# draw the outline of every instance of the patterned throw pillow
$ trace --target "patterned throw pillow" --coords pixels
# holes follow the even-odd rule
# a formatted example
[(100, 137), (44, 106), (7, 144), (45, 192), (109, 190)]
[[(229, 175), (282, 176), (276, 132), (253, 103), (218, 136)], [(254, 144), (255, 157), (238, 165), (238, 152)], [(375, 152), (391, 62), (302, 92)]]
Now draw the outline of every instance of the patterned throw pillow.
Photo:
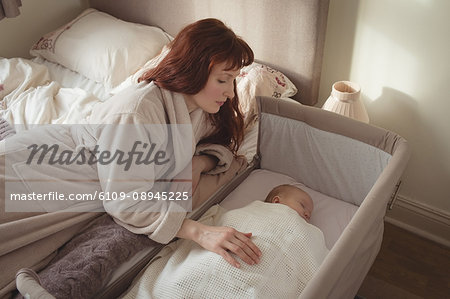
[(246, 128), (250, 128), (257, 120), (258, 113), (256, 103), (256, 96), (266, 96), (276, 98), (286, 98), (295, 95), (298, 91), (295, 85), (290, 81), (288, 77), (281, 72), (263, 64), (257, 63), (256, 62), (246, 67), (242, 68), (241, 72), (237, 79), (237, 91), (239, 98), (241, 109), (245, 116), (245, 124)]

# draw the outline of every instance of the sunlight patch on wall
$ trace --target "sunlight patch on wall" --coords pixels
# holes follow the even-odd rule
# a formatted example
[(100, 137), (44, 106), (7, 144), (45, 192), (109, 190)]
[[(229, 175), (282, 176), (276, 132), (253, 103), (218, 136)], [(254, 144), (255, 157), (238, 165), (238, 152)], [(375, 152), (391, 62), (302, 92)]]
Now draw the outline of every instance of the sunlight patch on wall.
[(410, 95), (413, 94), (416, 88), (415, 85), (418, 79), (419, 66), (417, 60), (408, 50), (402, 47), (395, 41), (368, 25), (363, 25), (358, 29), (357, 36), (358, 42), (355, 46), (350, 77), (362, 86), (362, 91), (370, 101), (374, 101), (380, 97), (382, 93), (383, 87), (389, 87)]

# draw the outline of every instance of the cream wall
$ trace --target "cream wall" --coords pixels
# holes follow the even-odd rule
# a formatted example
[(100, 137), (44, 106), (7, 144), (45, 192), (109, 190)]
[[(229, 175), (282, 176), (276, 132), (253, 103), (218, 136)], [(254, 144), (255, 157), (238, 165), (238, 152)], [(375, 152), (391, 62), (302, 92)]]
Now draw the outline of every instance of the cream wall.
[(24, 57), (29, 58), (30, 56), (28, 52), (33, 43), (38, 40), (44, 34), (66, 23), (75, 17), (83, 10), (89, 6), (87, 0), (22, 0), (21, 14), (15, 18), (0, 20), (0, 56), (8, 58), (15, 57)]
[[(399, 197), (398, 206), (407, 207), (421, 214), (425, 214), (444, 225), (450, 226), (450, 119), (450, 37), (450, 1), (446, 0), (331, 0), (330, 5), (319, 101), (320, 107), (329, 95), (332, 83), (341, 80), (350, 80), (359, 83), (362, 89), (362, 98), (367, 108), (372, 124), (397, 132), (407, 139), (412, 149), (412, 155), (404, 175)], [(401, 220), (413, 225), (413, 230), (427, 230), (426, 225), (417, 221), (412, 216)], [(450, 235), (446, 232), (435, 232), (450, 243)], [(396, 212), (399, 208), (395, 207), (392, 213), (394, 219), (404, 217)]]

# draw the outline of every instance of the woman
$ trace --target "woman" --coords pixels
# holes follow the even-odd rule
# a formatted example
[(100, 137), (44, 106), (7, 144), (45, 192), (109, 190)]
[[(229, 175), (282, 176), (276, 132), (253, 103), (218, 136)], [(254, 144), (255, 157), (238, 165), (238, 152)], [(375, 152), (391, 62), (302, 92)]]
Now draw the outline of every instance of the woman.
[[(184, 27), (169, 46), (170, 50), (157, 67), (146, 72), (140, 77), (138, 86), (127, 89), (114, 98), (94, 107), (90, 123), (143, 123), (150, 122), (177, 124), (192, 123), (196, 153), (192, 159), (192, 183), (194, 191), (201, 173), (218, 173), (227, 169), (243, 138), (243, 117), (239, 109), (235, 80), (241, 68), (253, 62), (253, 53), (249, 46), (220, 21), (215, 19), (205, 19)], [(260, 251), (250, 239), (251, 234), (242, 233), (226, 227), (209, 227), (180, 216), (176, 213), (160, 213), (156, 220), (137, 223), (122, 213), (116, 213), (106, 210), (114, 216), (116, 221), (133, 232), (149, 234), (150, 238), (161, 243), (166, 243), (175, 237), (190, 239), (198, 243), (203, 247), (221, 255), (234, 266), (239, 267), (239, 263), (229, 252), (234, 253), (244, 261), (250, 264), (259, 262)], [(148, 116), (145, 111), (152, 111)]]
[[(5, 173), (5, 193), (6, 210), (0, 209), (0, 267), (9, 269), (0, 276), (0, 293), (19, 268), (33, 265), (70, 238), (76, 230), (83, 226), (96, 213), (27, 213), (41, 211), (27, 208), (35, 203), (40, 207), (48, 202), (14, 202), (20, 205), (16, 213), (9, 213), (8, 200), (16, 192), (40, 193), (55, 190), (103, 194), (103, 207), (119, 224), (136, 233), (145, 234), (157, 242), (166, 243), (176, 237), (193, 240), (206, 249), (221, 255), (232, 265), (239, 267), (239, 262), (229, 253), (233, 253), (249, 264), (258, 263), (261, 253), (251, 240), (251, 233), (243, 233), (228, 227), (210, 227), (185, 218), (186, 214), (175, 202), (159, 201), (152, 206), (145, 201), (135, 201), (134, 195), (156, 189), (157, 179), (176, 178), (182, 170), (189, 169), (192, 161), (192, 188), (196, 187), (201, 173), (219, 173), (227, 169), (243, 138), (243, 119), (238, 107), (235, 80), (241, 68), (253, 62), (253, 53), (247, 44), (239, 38), (219, 20), (207, 19), (189, 25), (180, 32), (170, 45), (170, 51), (156, 68), (148, 71), (140, 79), (140, 83), (125, 90), (103, 103), (98, 104), (94, 107), (89, 121), (91, 125), (62, 127), (48, 126), (23, 132), (7, 139), (6, 148), (0, 158), (7, 161), (0, 166)], [(154, 164), (128, 163), (133, 159), (111, 162), (117, 153), (132, 153), (138, 158), (133, 146), (158, 144), (156, 154), (162, 154), (151, 159)], [(184, 125), (190, 128), (192, 139), (188, 145), (182, 138), (175, 131)], [(44, 154), (41, 145), (57, 145), (55, 150), (50, 158)], [(34, 252), (29, 260), (21, 260), (20, 251), (25, 253)], [(165, 164), (164, 149), (175, 162)], [(56, 163), (46, 163), (56, 156)], [(95, 164), (86, 155), (94, 156)], [(36, 222), (45, 227), (45, 231), (38, 227)], [(15, 261), (23, 262), (8, 268)], [(56, 149), (63, 149), (62, 153), (56, 153)], [(30, 154), (30, 145), (35, 152)], [(71, 202), (56, 202), (63, 205)], [(50, 203), (53, 209), (56, 201)]]

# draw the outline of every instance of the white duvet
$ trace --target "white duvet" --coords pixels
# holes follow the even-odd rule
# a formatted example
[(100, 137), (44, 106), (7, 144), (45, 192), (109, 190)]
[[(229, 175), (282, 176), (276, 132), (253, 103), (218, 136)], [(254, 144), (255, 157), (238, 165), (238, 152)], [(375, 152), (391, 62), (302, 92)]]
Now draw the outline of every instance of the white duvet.
[(79, 88), (64, 88), (57, 82), (50, 79), (48, 68), (44, 65), (39, 64), (27, 59), (19, 58), (12, 58), (10, 59), (0, 58), (0, 116), (7, 120), (10, 124), (14, 124), (17, 130), (26, 129), (35, 124), (70, 124), (85, 123), (92, 109), (93, 105), (100, 101), (96, 96)]
[(208, 224), (231, 226), (243, 232), (253, 232), (252, 239), (263, 253), (259, 264), (251, 266), (241, 261), (241, 268), (237, 269), (228, 264), (221, 256), (203, 249), (192, 241), (180, 240), (165, 247), (131, 288), (124, 298), (297, 298), (320, 265), (328, 252), (322, 232), (316, 227), (308, 223), (289, 207), (279, 204), (273, 204), (256, 201), (243, 208), (228, 211), (215, 205), (202, 217), (201, 221)]

